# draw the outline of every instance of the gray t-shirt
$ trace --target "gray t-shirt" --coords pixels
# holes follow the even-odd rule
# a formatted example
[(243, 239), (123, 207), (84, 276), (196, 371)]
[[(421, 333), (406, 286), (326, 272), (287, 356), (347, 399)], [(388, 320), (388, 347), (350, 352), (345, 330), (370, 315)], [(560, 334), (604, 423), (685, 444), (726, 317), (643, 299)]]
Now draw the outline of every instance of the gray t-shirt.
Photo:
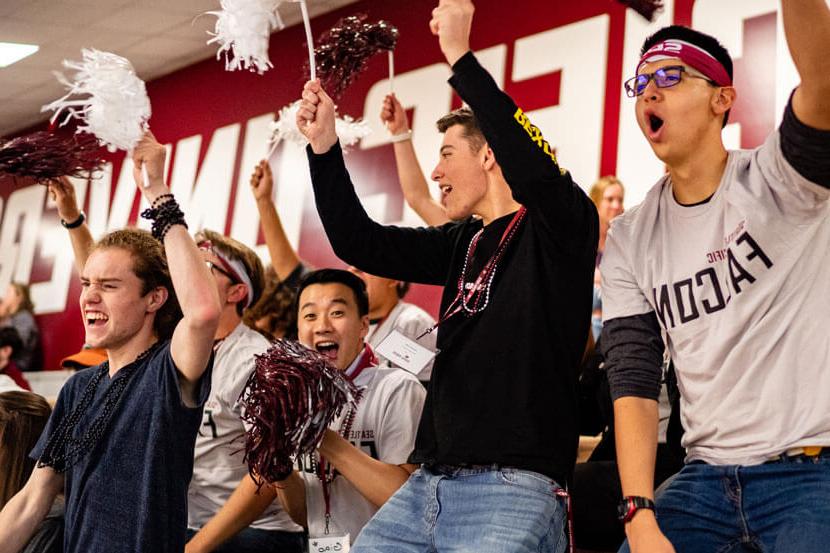
[[(241, 323), (216, 346), (210, 394), (204, 408), (202, 423), (196, 440), (193, 476), (188, 491), (188, 527), (196, 529), (201, 528), (223, 507), (240, 482), (248, 473), (247, 465), (243, 461), (245, 428), (241, 419), (242, 407), (238, 399), (255, 365), (255, 355), (264, 353), (271, 344), (260, 334)], [(302, 532), (303, 528), (293, 523), (278, 501), (274, 501), (259, 518), (249, 526), (257, 529)]]
[(677, 370), (687, 460), (701, 460), (716, 464), (758, 464), (793, 447), (830, 445), (830, 358), (826, 325), (830, 304), (830, 190), (803, 178), (782, 155), (779, 132), (774, 132), (762, 146), (754, 150), (730, 151), (722, 181), (709, 202), (690, 207), (677, 204), (667, 175), (651, 189), (643, 203), (612, 221), (601, 267), (604, 321), (654, 312), (666, 334), (668, 347)]

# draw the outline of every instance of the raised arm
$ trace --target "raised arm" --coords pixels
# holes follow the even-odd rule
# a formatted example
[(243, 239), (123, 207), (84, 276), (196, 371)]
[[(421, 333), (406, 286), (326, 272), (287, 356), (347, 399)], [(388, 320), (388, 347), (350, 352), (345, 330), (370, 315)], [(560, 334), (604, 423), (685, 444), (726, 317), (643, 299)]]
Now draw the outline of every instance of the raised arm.
[(801, 79), (801, 83), (793, 96), (793, 109), (798, 120), (810, 127), (823, 130), (830, 130), (830, 55), (830, 9), (825, 0), (782, 0), (782, 11), (784, 28), (790, 52)]
[[(183, 315), (174, 332), (171, 345), (171, 355), (180, 375), (183, 397), (193, 401), (197, 383), (206, 369), (212, 352), (214, 335), (217, 329), (220, 312), (220, 304), (215, 282), (200, 252), (185, 226), (177, 224), (169, 228), (164, 237), (164, 246), (172, 281)], [(163, 202), (171, 199), (161, 197), (171, 193), (164, 180), (165, 147), (157, 142), (154, 136), (148, 131), (133, 151), (134, 177), (137, 185), (151, 205), (158, 199)], [(142, 167), (146, 169), (149, 186), (144, 186)]]
[(597, 244), (598, 222), (595, 207), (587, 196), (559, 166), (552, 147), (528, 117), (498, 85), (477, 60), (470, 50), (470, 32), (474, 8), (471, 0), (440, 0), (430, 23), (431, 31), (438, 36), (441, 49), (453, 69), (450, 83), (475, 114), (488, 145), (492, 150), (516, 201), (526, 206), (530, 214), (538, 211), (540, 226), (553, 231), (550, 238), (570, 251), (583, 253)]
[(191, 538), (185, 549), (185, 553), (207, 553), (215, 549), (259, 518), (276, 497), (276, 492), (269, 486), (263, 486), (259, 491), (250, 476), (246, 475), (220, 510)]
[(380, 117), (393, 137), (393, 146), (400, 185), (407, 204), (430, 226), (437, 226), (447, 223), (449, 219), (443, 206), (430, 195), (428, 183), (421, 170), (412, 142), (406, 112), (394, 94), (390, 94), (385, 97), (382, 107)]
[(255, 168), (250, 180), (251, 189), (255, 199), (266, 244), (271, 259), (271, 263), (279, 280), (282, 281), (289, 277), (299, 264), (300, 260), (296, 252), (287, 238), (273, 199), (273, 176), (270, 166), (266, 160), (261, 160)]
[(449, 266), (456, 231), (453, 224), (438, 228), (406, 228), (379, 225), (368, 217), (357, 196), (345, 165), (335, 131), (333, 102), (317, 81), (310, 81), (305, 86), (297, 120), (298, 126), (309, 141), (308, 156), (317, 209), (332, 248), (340, 259), (369, 273), (393, 279), (428, 284), (444, 284)]
[(23, 489), (10, 499), (0, 513), (0, 553), (16, 553), (24, 548), (48, 513), (57, 495), (63, 491), (64, 481), (64, 475), (57, 473), (51, 466), (42, 468), (35, 468)]
[(80, 275), (94, 243), (91, 233), (77, 202), (75, 190), (73, 185), (67, 177), (59, 177), (61, 178), (49, 180), (47, 184), (51, 195), (56, 204), (58, 213), (62, 223), (68, 232), (72, 246), (76, 269)]

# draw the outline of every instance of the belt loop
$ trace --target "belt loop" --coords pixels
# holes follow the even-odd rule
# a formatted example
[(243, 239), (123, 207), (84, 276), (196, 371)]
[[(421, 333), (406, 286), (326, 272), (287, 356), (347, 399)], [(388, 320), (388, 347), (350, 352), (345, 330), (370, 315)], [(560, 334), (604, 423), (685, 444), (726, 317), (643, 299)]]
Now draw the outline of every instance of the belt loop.
[(556, 495), (565, 499), (566, 509), (566, 531), (569, 543), (569, 553), (574, 553), (574, 546), (573, 517), (571, 502), (571, 497), (567, 489), (559, 487), (555, 491)]

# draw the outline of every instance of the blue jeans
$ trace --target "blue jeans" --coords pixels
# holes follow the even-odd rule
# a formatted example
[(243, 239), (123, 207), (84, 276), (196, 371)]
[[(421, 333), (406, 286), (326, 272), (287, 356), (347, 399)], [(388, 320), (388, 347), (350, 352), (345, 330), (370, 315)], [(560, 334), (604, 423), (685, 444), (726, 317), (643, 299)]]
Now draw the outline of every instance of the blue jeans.
[[(659, 527), (679, 553), (727, 553), (750, 552), (775, 553), (825, 553), (830, 550), (830, 454), (816, 458), (798, 456), (756, 466), (723, 466), (694, 463), (686, 465), (656, 499), (656, 512)], [(619, 553), (629, 553), (627, 542)]]
[[(306, 553), (306, 541), (305, 534), (301, 532), (290, 532), (275, 530), (266, 530), (247, 527), (215, 549), (212, 553)], [(186, 539), (190, 540), (197, 531), (188, 528)]]
[(409, 479), (382, 507), (364, 528), (352, 548), (352, 553), (432, 553), (563, 553), (567, 547), (566, 524), (566, 501), (555, 494), (561, 489), (553, 480), (535, 472), (495, 467), (467, 468), (433, 467), (421, 466)]

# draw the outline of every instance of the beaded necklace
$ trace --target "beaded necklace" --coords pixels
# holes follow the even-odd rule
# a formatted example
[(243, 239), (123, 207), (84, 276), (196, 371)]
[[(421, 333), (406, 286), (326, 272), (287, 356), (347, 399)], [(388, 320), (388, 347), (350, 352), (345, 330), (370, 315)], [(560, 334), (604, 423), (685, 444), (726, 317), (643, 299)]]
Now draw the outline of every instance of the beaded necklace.
[(470, 317), (485, 310), (489, 303), (491, 286), (495, 276), (498, 265), (523, 222), (526, 215), (526, 209), (523, 205), (516, 213), (506, 228), (495, 251), (485, 264), (476, 279), (471, 282), (467, 282), (467, 272), (474, 254), (485, 228), (481, 228), (472, 238), (468, 246), (461, 272), (457, 284), (457, 294), (453, 300), (448, 306), (436, 324), (424, 331), (416, 340), (432, 332), (441, 324), (451, 317), (461, 312)]
[(157, 341), (138, 356), (136, 360), (121, 369), (113, 379), (103, 398), (103, 407), (99, 415), (93, 419), (81, 436), (77, 437), (73, 435), (80, 420), (91, 406), (99, 385), (109, 370), (109, 360), (102, 363), (96, 373), (89, 381), (80, 399), (72, 411), (64, 417), (52, 433), (37, 464), (39, 468), (50, 466), (58, 473), (63, 473), (93, 449), (103, 436), (126, 388), (135, 372), (158, 345)]

